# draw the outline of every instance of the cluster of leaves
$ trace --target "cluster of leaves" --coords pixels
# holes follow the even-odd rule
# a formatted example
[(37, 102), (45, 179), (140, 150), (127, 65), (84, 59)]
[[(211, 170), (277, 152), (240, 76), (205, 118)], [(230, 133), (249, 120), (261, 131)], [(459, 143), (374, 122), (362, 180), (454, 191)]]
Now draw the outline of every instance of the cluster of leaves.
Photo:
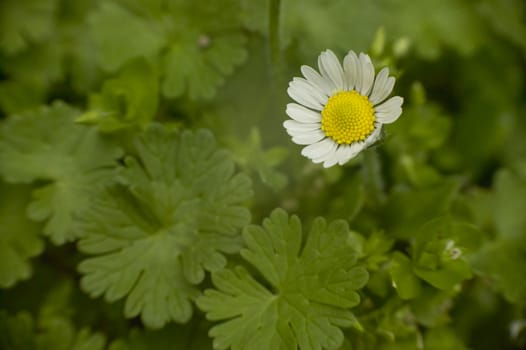
[[(526, 347), (526, 167), (525, 118), (526, 6), (519, 0), (425, 0), (414, 2), (399, 0), (213, 0), (4, 0), (0, 2), (0, 348), (16, 350), (271, 349), (395, 350), (400, 349), (520, 349)], [(327, 47), (343, 55), (348, 49), (369, 51), (377, 67), (388, 66), (397, 77), (396, 94), (406, 97), (402, 117), (386, 129), (384, 140), (343, 167), (324, 169), (303, 158), (282, 129), (287, 82)]]

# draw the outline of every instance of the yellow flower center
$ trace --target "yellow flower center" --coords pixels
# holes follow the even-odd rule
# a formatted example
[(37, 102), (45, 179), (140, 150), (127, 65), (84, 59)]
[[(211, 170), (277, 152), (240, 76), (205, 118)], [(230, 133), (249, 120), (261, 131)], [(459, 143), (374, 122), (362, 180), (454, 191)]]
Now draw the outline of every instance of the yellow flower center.
[(350, 144), (354, 142), (365, 140), (373, 131), (375, 118), (373, 105), (366, 96), (361, 95), (355, 91), (344, 91), (331, 96), (322, 111), (321, 127), (327, 136), (334, 140), (339, 144)]

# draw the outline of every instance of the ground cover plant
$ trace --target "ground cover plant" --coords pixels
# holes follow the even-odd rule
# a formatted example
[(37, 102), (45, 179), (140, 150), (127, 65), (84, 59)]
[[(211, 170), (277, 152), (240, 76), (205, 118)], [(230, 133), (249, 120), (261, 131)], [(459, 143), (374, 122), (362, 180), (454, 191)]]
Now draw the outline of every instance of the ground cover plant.
[(217, 0), (1, 0), (0, 5), (0, 349), (18, 350), (267, 349), (315, 350), (526, 349), (526, 55), (526, 3), (520, 0)]

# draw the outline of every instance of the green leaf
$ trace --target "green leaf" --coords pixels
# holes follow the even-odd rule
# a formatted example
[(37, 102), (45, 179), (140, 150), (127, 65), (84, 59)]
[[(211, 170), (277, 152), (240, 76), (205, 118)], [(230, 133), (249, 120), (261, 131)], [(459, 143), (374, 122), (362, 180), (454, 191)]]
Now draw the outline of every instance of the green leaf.
[[(205, 49), (196, 48), (192, 50), (184, 50), (177, 46), (172, 47), (163, 58), (163, 65), (166, 75), (162, 87), (163, 94), (167, 97), (176, 97), (182, 95), (186, 90), (192, 99), (213, 97), (218, 87), (224, 83), (224, 74), (231, 74), (234, 68), (246, 59), (246, 53), (243, 47), (245, 40), (243, 36), (239, 34), (218, 37), (214, 40), (213, 45)], [(194, 38), (196, 42), (200, 38)]]
[(7, 185), (0, 182), (0, 287), (4, 288), (11, 287), (20, 280), (29, 278), (32, 274), (32, 269), (28, 259), (38, 255), (43, 251), (44, 245), (42, 240), (39, 235), (41, 226), (29, 220), (25, 215), (25, 208), (30, 198), (31, 188), (27, 186), (17, 185)]
[(413, 271), (421, 278), (437, 288), (442, 289), (449, 289), (458, 283), (473, 276), (467, 257), (481, 246), (483, 241), (483, 234), (478, 228), (468, 223), (456, 221), (449, 217), (442, 217), (430, 221), (423, 226), (416, 237), (413, 247), (412, 257), (413, 259)]
[[(352, 2), (344, 0), (329, 1), (319, 0), (290, 0), (282, 3), (282, 19), (281, 47), (286, 48), (297, 41), (304, 53), (313, 50), (320, 50), (329, 47), (347, 51), (350, 47), (348, 43), (352, 41), (352, 49), (365, 51), (374, 37), (376, 30), (384, 22), (382, 6), (377, 3), (365, 0), (356, 0)], [(253, 16), (261, 16), (258, 11)], [(260, 19), (255, 23), (261, 23)]]
[(405, 254), (399, 252), (395, 252), (390, 263), (389, 273), (390, 273), (393, 285), (401, 299), (412, 299), (416, 297), (420, 294), (421, 290), (420, 282), (413, 272), (411, 261)]
[(526, 285), (524, 282), (524, 271), (526, 271), (526, 243), (522, 240), (498, 240), (487, 244), (477, 253), (473, 261), (474, 269), (476, 273), (489, 279), (493, 288), (502, 293), (507, 300), (512, 303), (516, 303), (524, 305), (526, 298)]
[(229, 0), (213, 3), (203, 0), (198, 0), (191, 3), (183, 1), (178, 1), (171, 11), (173, 26), (167, 29), (174, 39), (169, 43), (167, 52), (162, 58), (162, 64), (164, 75), (162, 86), (163, 95), (167, 97), (176, 97), (186, 93), (191, 99), (210, 98), (214, 96), (218, 87), (223, 84), (225, 77), (233, 72), (234, 68), (244, 62), (247, 57), (245, 46), (246, 39), (241, 30), (240, 7), (238, 0)]
[[(409, 338), (414, 343), (418, 334), (418, 326), (414, 315), (409, 304), (401, 301), (398, 297), (394, 297), (387, 300), (387, 302), (375, 310), (377, 320), (373, 329), (376, 333), (381, 334), (384, 339), (390, 341), (386, 345), (390, 344), (392, 342), (396, 344), (404, 344), (403, 340)], [(368, 348), (385, 348), (377, 346), (369, 346)], [(365, 332), (366, 337), (371, 332)], [(403, 347), (398, 347), (396, 348), (407, 349)]]
[(154, 67), (148, 62), (144, 60), (135, 60), (126, 65), (116, 78), (107, 80), (104, 84), (101, 92), (90, 96), (90, 110), (86, 113), (80, 116), (76, 121), (91, 124), (96, 124), (101, 131), (113, 131), (128, 127), (135, 127), (144, 128), (153, 118), (157, 110), (159, 96), (158, 95), (158, 78)]
[(445, 349), (452, 350), (468, 350), (468, 347), (466, 347), (458, 336), (454, 329), (447, 327), (441, 327), (437, 328), (431, 329), (426, 333), (424, 341), (424, 346), (426, 350), (441, 350)]
[(489, 189), (479, 188), (474, 187), (471, 191), (462, 195), (456, 205), (458, 205), (462, 208), (464, 208), (466, 217), (474, 224), (484, 230), (494, 230), (495, 212), (495, 193)]
[(507, 300), (513, 303), (523, 303), (526, 297), (526, 289), (522, 272), (526, 267), (526, 242), (524, 235), (526, 228), (526, 222), (522, 210), (526, 204), (524, 197), (526, 193), (526, 182), (521, 178), (507, 169), (503, 169), (496, 173), (494, 184), (494, 193), (492, 199), (490, 212), (492, 216), (497, 233), (497, 239), (485, 245), (475, 256), (473, 263), (476, 273), (489, 279), (496, 290), (502, 293)]
[(4, 81), (0, 81), (0, 106), (1, 110), (8, 114), (16, 113), (28, 109), (36, 108), (43, 103), (45, 98), (46, 88), (40, 84), (36, 84), (31, 81), (6, 80)]
[[(462, 90), (467, 92), (463, 96), (463, 108), (458, 111), (447, 152), (452, 160), (449, 168), (455, 167), (457, 171), (467, 170), (476, 177), (487, 176), (488, 166), (497, 161), (513, 164), (524, 157), (524, 147), (521, 136), (523, 132), (521, 113), (517, 109), (517, 101), (521, 101), (520, 87), (523, 82), (519, 72), (523, 71), (520, 60), (516, 60), (516, 56), (504, 49), (504, 41), (497, 41), (492, 44), (495, 49), (482, 52), (472, 58), (472, 64), (467, 65), (459, 73), (458, 81)], [(503, 81), (507, 82), (502, 89), (493, 89), (494, 84), (499, 84)], [(496, 72), (491, 68), (497, 65), (503, 66), (500, 71)], [(481, 114), (486, 115), (484, 123), (479, 123)], [(508, 154), (502, 154), (504, 145)], [(491, 166), (492, 171), (497, 170)]]
[(411, 87), (412, 96), (410, 98), (411, 104), (404, 108), (403, 118), (394, 123), (387, 126), (388, 137), (385, 142), (386, 150), (396, 160), (397, 182), (407, 182), (419, 188), (424, 188), (440, 183), (442, 177), (438, 170), (434, 168), (430, 158), (434, 154), (433, 151), (439, 150), (446, 142), (450, 136), (451, 118), (443, 111), (441, 107), (431, 102), (425, 102), (425, 92), (420, 82), (414, 82)]
[(99, 63), (102, 68), (108, 71), (115, 71), (129, 60), (140, 57), (149, 58), (155, 57), (160, 51), (165, 43), (164, 34), (159, 26), (155, 23), (147, 20), (129, 11), (117, 4), (111, 1), (103, 1), (98, 10), (91, 14), (89, 18), (89, 33), (93, 37), (97, 50)]
[(494, 209), (495, 224), (499, 237), (506, 239), (524, 238), (526, 231), (526, 217), (524, 214), (524, 208), (526, 208), (526, 180), (520, 178), (508, 170), (504, 169), (499, 171), (496, 175), (494, 183), (495, 190)]
[(411, 307), (418, 324), (431, 328), (442, 326), (447, 324), (451, 321), (451, 317), (449, 314), (450, 309), (454, 308), (454, 297), (460, 292), (461, 288), (455, 288), (444, 291), (431, 288), (424, 288), (422, 294), (417, 298), (411, 301)]
[(398, 238), (407, 239), (416, 234), (422, 225), (435, 218), (449, 211), (452, 200), (458, 191), (458, 180), (450, 179), (435, 185), (420, 189), (410, 190), (396, 190), (392, 192), (388, 200), (385, 210), (384, 217), (386, 221), (385, 227), (389, 228), (388, 233)]
[(241, 18), (244, 24), (248, 29), (253, 31), (257, 31), (262, 34), (268, 34), (268, 18), (269, 0), (240, 0), (241, 8)]
[(88, 329), (83, 328), (78, 331), (67, 321), (59, 318), (46, 325), (46, 334), (40, 334), (37, 338), (37, 349), (62, 350), (100, 350), (104, 349), (105, 343), (105, 338), (102, 334), (96, 333), (91, 333)]
[(384, 262), (386, 262), (388, 259), (387, 253), (391, 250), (394, 243), (394, 239), (388, 237), (382, 232), (374, 232), (368, 237), (364, 247), (364, 252), (367, 257), (367, 268), (371, 270), (378, 270)]
[(3, 69), (9, 72), (9, 77), (12, 81), (25, 82), (29, 82), (49, 88), (48, 85), (59, 80), (63, 76), (64, 68), (60, 61), (62, 58), (63, 49), (59, 42), (51, 41), (34, 46), (15, 55), (1, 58), (0, 64)]
[(78, 237), (78, 232), (74, 229), (76, 216), (81, 215), (90, 205), (90, 199), (95, 191), (113, 180), (116, 160), (121, 155), (121, 151), (99, 135), (94, 129), (75, 124), (74, 120), (79, 115), (78, 111), (62, 103), (56, 103), (51, 106), (46, 106), (34, 111), (8, 118), (0, 128), (0, 174), (10, 183), (29, 183), (37, 180), (41, 180), (48, 183), (34, 190), (33, 199), (28, 208), (29, 217), (38, 221), (48, 220), (43, 231), (56, 244), (62, 244)]
[(57, 9), (58, 0), (3, 0), (0, 4), (0, 50), (9, 54), (13, 54), (25, 49), (33, 42), (40, 42), (50, 36), (54, 27), (54, 16)]
[(16, 316), (9, 317), (6, 311), (0, 309), (0, 334), (2, 335), (0, 338), (0, 347), (4, 349), (21, 350), (29, 350), (36, 349), (35, 339), (33, 338), (32, 333), (34, 326), (34, 322), (30, 314), (26, 312), (17, 314)]
[(402, 0), (387, 0), (385, 5), (391, 12), (386, 18), (386, 29), (391, 30), (395, 36), (407, 36), (415, 45), (418, 54), (425, 58), (431, 59), (439, 57), (443, 45), (453, 48), (463, 55), (468, 55), (474, 52), (483, 42), (485, 32), (483, 24), (471, 3), (461, 0), (425, 0), (414, 3), (409, 3)]
[[(239, 17), (239, 5), (237, 0), (230, 0), (216, 3), (201, 0), (190, 3), (184, 1), (162, 4), (133, 3), (126, 7), (111, 2), (104, 2), (96, 13), (91, 15), (89, 21), (92, 35), (98, 48), (101, 68), (111, 71), (115, 71), (129, 60), (140, 57), (151, 59), (161, 59), (162, 92), (165, 97), (177, 97), (187, 93), (191, 99), (212, 97), (227, 75), (231, 74), (234, 68), (243, 62), (247, 56), (245, 48), (245, 37), (241, 30), (241, 21)], [(128, 40), (131, 36), (135, 40)]]
[(62, 79), (64, 75), (64, 68), (62, 64), (62, 47), (59, 42), (52, 41), (50, 42), (45, 42), (39, 45), (34, 45), (27, 49), (10, 56), (4, 57), (0, 56), (0, 71), (5, 72), (6, 77), (0, 81), (0, 107), (8, 114), (18, 113), (34, 109), (45, 103), (45, 99), (53, 85)]
[(421, 156), (423, 152), (427, 152), (438, 149), (446, 142), (449, 137), (452, 123), (450, 117), (442, 110), (441, 106), (429, 101), (418, 101), (418, 95), (426, 93), (419, 82), (412, 85), (412, 102), (417, 100), (404, 109), (403, 117), (388, 127), (392, 137), (387, 143), (388, 149), (393, 150), (393, 155), (397, 152), (401, 154), (411, 154)]
[(73, 350), (98, 350), (104, 348), (106, 341), (105, 337), (99, 333), (92, 333), (88, 328), (82, 328), (78, 330), (71, 318), (75, 312), (81, 313), (76, 307), (73, 293), (77, 291), (74, 287), (75, 283), (70, 279), (64, 279), (54, 285), (52, 289), (46, 294), (39, 308), (37, 324), (38, 328), (41, 332), (37, 336), (37, 347), (42, 349)]
[(288, 155), (288, 150), (282, 147), (274, 147), (268, 150), (262, 149), (260, 132), (256, 129), (252, 129), (245, 142), (232, 142), (231, 148), (235, 154), (236, 160), (242, 167), (248, 171), (253, 171), (257, 173), (264, 184), (277, 191), (282, 190), (286, 185), (288, 181), (287, 177), (274, 168), (283, 162)]
[(357, 252), (348, 244), (349, 230), (345, 221), (336, 221), (328, 225), (321, 217), (315, 220), (308, 235), (304, 239), (299, 218), (295, 216), (289, 217), (285, 211), (276, 208), (269, 218), (265, 219), (262, 226), (248, 226), (243, 233), (247, 248), (241, 251), (242, 256), (262, 274), (270, 289), (257, 281), (242, 267), (215, 272), (211, 277), (217, 289), (208, 289), (198, 300), (199, 307), (205, 311), (209, 320), (226, 320), (211, 329), (210, 335), (214, 337), (214, 347), (220, 349), (306, 349), (336, 349), (343, 343), (343, 334), (340, 327), (358, 326), (358, 322), (348, 309), (357, 305), (360, 300), (357, 290), (365, 286), (369, 275), (364, 267), (357, 265)]
[(59, 62), (65, 70), (67, 82), (73, 89), (77, 93), (84, 95), (89, 94), (100, 87), (102, 77), (102, 73), (98, 65), (98, 54), (93, 36), (90, 33), (90, 28), (88, 24), (88, 17), (97, 8), (99, 1), (77, 0), (75, 1), (61, 2), (60, 14), (57, 26), (57, 32), (58, 38), (54, 38), (53, 42), (59, 42), (63, 57)]
[(14, 350), (103, 350), (105, 346), (105, 337), (99, 333), (91, 333), (88, 329), (84, 328), (77, 331), (71, 322), (67, 319), (58, 317), (51, 322), (44, 324), (37, 324), (29, 312), (19, 312), (14, 316), (10, 316), (4, 311), (0, 309), (0, 348)]
[[(506, 1), (492, 0), (484, 0), (479, 5), (479, 13), (491, 23), (495, 30), (516, 44), (526, 49), (526, 34), (525, 17), (524, 12), (526, 8), (524, 3), (520, 0), (510, 0)], [(499, 18), (507, 18), (507, 21), (500, 21)]]
[(190, 322), (184, 325), (180, 325), (170, 324), (160, 330), (144, 330), (132, 329), (130, 333), (126, 338), (120, 339), (112, 343), (108, 350), (162, 350), (178, 350), (182, 349), (189, 350), (208, 350), (212, 349), (212, 341), (207, 335), (209, 323), (202, 320)]
[(80, 262), (79, 270), (83, 275), (81, 287), (92, 296), (105, 295), (106, 300), (110, 302), (126, 297), (125, 314), (127, 318), (139, 315), (148, 327), (159, 328), (171, 320), (187, 322), (192, 314), (191, 300), (198, 294), (195, 285), (203, 281), (205, 270), (214, 271), (226, 266), (225, 253), (237, 253), (242, 246), (238, 231), (250, 221), (250, 213), (243, 205), (252, 195), (250, 179), (245, 174), (235, 174), (233, 161), (226, 152), (217, 149), (214, 138), (210, 132), (202, 130), (194, 133), (186, 131), (178, 135), (165, 129), (159, 125), (154, 125), (136, 141), (137, 158), (127, 157), (120, 173), (119, 185), (112, 187), (99, 197), (83, 218), (83, 223), (80, 228), (84, 235), (78, 246), (85, 253), (95, 256)]
[(388, 237), (382, 232), (373, 232), (367, 239), (358, 233), (351, 231), (349, 241), (357, 252), (359, 259), (365, 262), (368, 270), (377, 270), (381, 268), (382, 264), (386, 262), (389, 258), (387, 254), (391, 249), (394, 242), (393, 238)]

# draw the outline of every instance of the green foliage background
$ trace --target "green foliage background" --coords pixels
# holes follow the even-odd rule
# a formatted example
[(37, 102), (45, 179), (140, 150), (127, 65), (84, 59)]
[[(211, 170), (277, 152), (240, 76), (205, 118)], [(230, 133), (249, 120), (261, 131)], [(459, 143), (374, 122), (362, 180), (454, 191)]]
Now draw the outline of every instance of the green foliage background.
[[(257, 349), (452, 349), (526, 349), (526, 77), (526, 2), (519, 0), (217, 0), (1, 0), (0, 13), (0, 349), (26, 350)], [(344, 166), (324, 169), (302, 157), (283, 129), (287, 84), (302, 64), (315, 65), (318, 53), (329, 47), (341, 57), (349, 50), (369, 52), (378, 70), (387, 65), (397, 78), (395, 93), (405, 98), (402, 117), (387, 128), (384, 140)]]

